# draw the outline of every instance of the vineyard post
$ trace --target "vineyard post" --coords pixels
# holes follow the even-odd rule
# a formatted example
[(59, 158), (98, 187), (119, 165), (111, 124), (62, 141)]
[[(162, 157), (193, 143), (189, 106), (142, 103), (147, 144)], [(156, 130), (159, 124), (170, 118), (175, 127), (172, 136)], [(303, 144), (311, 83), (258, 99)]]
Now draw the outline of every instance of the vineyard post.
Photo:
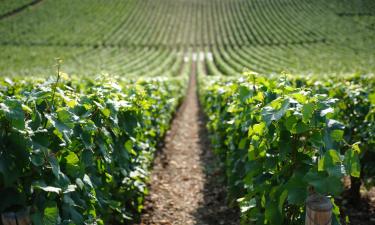
[(332, 219), (332, 209), (333, 207), (331, 202), (329, 198), (316, 193), (309, 195), (306, 201), (306, 214), (305, 225), (331, 225)]

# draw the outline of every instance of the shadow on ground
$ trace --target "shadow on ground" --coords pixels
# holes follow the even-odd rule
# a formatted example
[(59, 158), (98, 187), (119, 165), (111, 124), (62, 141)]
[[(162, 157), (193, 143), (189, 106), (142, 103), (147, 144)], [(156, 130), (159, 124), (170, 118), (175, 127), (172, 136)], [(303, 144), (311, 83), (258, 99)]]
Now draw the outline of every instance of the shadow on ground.
[(225, 174), (220, 165), (219, 159), (214, 154), (211, 148), (208, 131), (205, 126), (206, 122), (206, 118), (200, 105), (198, 112), (199, 124), (199, 141), (201, 146), (207, 146), (207, 148), (202, 151), (200, 155), (200, 162), (204, 169), (205, 176), (204, 193), (204, 201), (194, 214), (197, 222), (196, 225), (239, 225), (239, 208), (232, 208), (228, 207), (227, 192), (225, 181)]

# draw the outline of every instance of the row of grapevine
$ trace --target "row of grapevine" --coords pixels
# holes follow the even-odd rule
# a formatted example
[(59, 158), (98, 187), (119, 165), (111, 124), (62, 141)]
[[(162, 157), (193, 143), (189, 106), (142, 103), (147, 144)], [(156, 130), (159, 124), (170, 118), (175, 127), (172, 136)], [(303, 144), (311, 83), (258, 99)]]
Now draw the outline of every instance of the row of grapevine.
[[(128, 48), (115, 48), (111, 47), (96, 49), (85, 47), (28, 47), (7, 46), (3, 48), (2, 55), (7, 59), (0, 62), (0, 74), (4, 76), (30, 75), (31, 74), (48, 75), (53, 73), (53, 69), (54, 56), (58, 56), (65, 59), (63, 65), (64, 70), (70, 74), (85, 75), (95, 75), (99, 73), (106, 73), (130, 77), (142, 76), (147, 75), (148, 77), (165, 76), (179, 76), (179, 71), (183, 65), (183, 52), (175, 49), (144, 48), (140, 47)], [(27, 60), (28, 64), (24, 64)]]
[[(337, 49), (333, 46), (328, 46), (324, 44), (315, 44), (310, 46), (298, 45), (292, 47), (284, 46), (259, 46), (230, 48), (218, 47), (206, 48), (206, 52), (202, 53), (205, 55), (212, 53), (212, 58), (205, 57), (202, 63), (205, 64), (206, 70), (203, 74), (210, 75), (241, 75), (244, 70), (249, 70), (264, 74), (267, 74), (284, 71), (293, 72), (297, 74), (319, 74), (323, 75), (334, 74), (339, 74), (340, 76), (344, 74), (351, 74), (357, 72), (365, 73), (374, 71), (373, 63), (375, 60), (374, 55), (368, 55), (367, 60), (362, 59), (368, 54), (365, 52), (357, 52), (352, 49), (348, 48)], [(317, 54), (313, 61), (306, 56), (310, 54)], [(333, 52), (322, 52), (324, 49), (331, 49)]]
[[(339, 16), (341, 2), (337, 0), (326, 1), (292, 0), (275, 1), (241, 0), (224, 1), (220, 0), (193, 1), (183, 0), (179, 1), (163, 0), (150, 1), (116, 0), (108, 4), (101, 1), (81, 1), (72, 3), (68, 0), (64, 2), (46, 1), (15, 16), (0, 20), (0, 43), (2, 50), (0, 65), (2, 75), (26, 75), (22, 63), (31, 61), (44, 66), (32, 66), (27, 74), (50, 74), (46, 58), (63, 57), (70, 73), (91, 75), (102, 71), (128, 76), (144, 74), (144, 70), (137, 70), (146, 64), (153, 72), (158, 64), (164, 65), (164, 69), (158, 69), (153, 75), (174, 74), (182, 64), (183, 55), (191, 50), (213, 54), (213, 61), (204, 60), (206, 70), (201, 70), (208, 75), (228, 75), (241, 74), (244, 67), (260, 73), (271, 73), (286, 70), (296, 74), (318, 74), (363, 72), (368, 73), (374, 71), (374, 34), (370, 20), (354, 17)], [(371, 8), (371, 1), (364, 1), (362, 4)], [(174, 71), (167, 69), (173, 64)], [(15, 56), (14, 52), (20, 53)]]
[(164, 78), (143, 79), (122, 81), (106, 77), (95, 79), (70, 78), (65, 74), (60, 72), (57, 80), (33, 79), (2, 79), (0, 85), (0, 141), (2, 152), (0, 156), (0, 212), (27, 210), (30, 214), (33, 224), (117, 224), (132, 220), (138, 216), (142, 208), (144, 195), (148, 192), (146, 184), (149, 174), (149, 168), (158, 142), (168, 129), (171, 118), (184, 93), (186, 79)]
[(313, 78), (289, 78), (285, 75), (267, 78), (251, 73), (245, 78), (234, 78), (212, 77), (208, 79), (201, 76), (200, 89), (201, 101), (208, 118), (208, 126), (215, 151), (225, 166), (228, 184), (232, 201), (237, 200), (241, 208), (241, 218), (245, 225), (251, 222), (258, 224), (304, 224), (304, 206), (307, 195), (316, 192), (330, 197), (334, 207), (334, 225), (338, 220), (339, 209), (334, 203), (334, 197), (339, 195), (343, 190), (342, 178), (345, 174), (351, 176), (353, 180), (374, 175), (374, 167), (371, 161), (375, 154), (375, 141), (374, 137), (375, 117), (374, 84), (371, 77), (363, 79), (358, 77), (334, 79), (321, 80)]
[[(371, 179), (375, 174), (375, 167), (373, 163), (375, 159), (375, 91), (375, 84), (373, 76), (364, 76), (354, 75), (343, 78), (333, 78), (319, 79), (315, 77), (308, 77), (294, 78), (294, 85), (308, 87), (316, 92), (328, 95), (329, 97), (339, 99), (340, 101), (336, 106), (338, 112), (336, 116), (339, 120), (344, 121), (345, 128), (344, 133), (344, 138), (346, 143), (357, 143), (361, 150), (360, 158), (361, 166), (360, 178), (351, 177), (351, 197), (354, 201), (360, 201), (360, 187), (362, 183), (368, 186), (373, 186), (375, 182)], [(345, 146), (342, 147), (341, 151), (345, 151)]]
[[(330, 53), (322, 54), (313, 61), (309, 61), (308, 59), (300, 60), (310, 53), (322, 51), (323, 48), (328, 49), (328, 46), (318, 46), (303, 47), (297, 46), (289, 49), (285, 46), (274, 47), (260, 46), (256, 47), (230, 48), (206, 48), (205, 55), (212, 53), (212, 58), (209, 59), (204, 56), (203, 60), (207, 67), (212, 68), (204, 73), (208, 75), (218, 75), (220, 74), (231, 75), (241, 74), (245, 68), (262, 73), (270, 73), (277, 71), (289, 70), (293, 72), (317, 74), (330, 74), (334, 73), (339, 74), (373, 70), (372, 66), (375, 59), (371, 55), (365, 60), (363, 60), (367, 53), (356, 53), (350, 49), (343, 49), (334, 53)], [(70, 73), (81, 74), (88, 74), (100, 72), (108, 72), (114, 74), (131, 76), (144, 74), (141, 68), (146, 65), (153, 71), (152, 76), (170, 74), (176, 76), (176, 68), (182, 66), (183, 55), (181, 51), (162, 49), (146, 49), (142, 48), (128, 49), (106, 48), (99, 50), (69, 48), (70, 53), (65, 56), (69, 60), (63, 64)], [(29, 59), (38, 63), (40, 67), (29, 70), (28, 73), (37, 73), (46, 74), (46, 67), (53, 69), (46, 63), (51, 63), (50, 55), (41, 58), (37, 55), (47, 49), (45, 47), (40, 51), (35, 47), (30, 50), (29, 54), (12, 54), (18, 50), (23, 51), (24, 48), (13, 47), (4, 53), (10, 53), (8, 58), (20, 63), (9, 66), (8, 61), (3, 61), (0, 65), (3, 69), (1, 74), (8, 75), (16, 74), (21, 75), (25, 73), (27, 68), (23, 69), (22, 64), (24, 60)], [(47, 50), (52, 54), (58, 52), (53, 49)], [(44, 58), (47, 58), (41, 65), (40, 60)], [(175, 66), (170, 67), (168, 61)], [(76, 56), (73, 56), (74, 52), (78, 52)], [(160, 65), (167, 65), (159, 69)], [(158, 66), (158, 70), (152, 70)], [(64, 56), (64, 52), (60, 55)], [(333, 61), (336, 59), (340, 61)]]
[(373, 13), (375, 9), (375, 4), (373, 1), (369, 0), (354, 1), (348, 0), (338, 1), (340, 2), (331, 1), (333, 2), (328, 2), (332, 9), (339, 15), (344, 15), (342, 16), (348, 15), (352, 15), (373, 14)]
[(5, 0), (1, 2), (0, 13), (0, 17), (5, 14), (10, 13), (26, 5), (27, 5), (34, 1), (32, 0), (23, 0), (15, 1), (9, 0)]
[[(116, 29), (115, 24), (122, 21), (116, 21), (123, 16), (127, 15), (131, 8), (121, 0), (114, 1), (110, 4), (106, 4), (100, 1), (93, 2), (88, 0), (77, 3), (72, 3), (68, 1), (63, 2), (45, 1), (39, 5), (25, 11), (18, 15), (1, 20), (0, 23), (2, 38), (1, 42), (10, 43), (19, 45), (26, 44), (59, 44), (63, 45), (67, 43), (71, 45), (99, 44), (105, 34), (112, 34)], [(113, 26), (108, 26), (109, 23)]]
[(253, 44), (265, 45), (323, 41), (337, 38), (341, 36), (348, 37), (348, 32), (341, 28), (338, 33), (332, 32), (333, 25), (347, 27), (354, 23), (343, 22), (332, 10), (328, 9), (324, 3), (320, 4), (307, 1), (286, 0), (282, 2), (274, 0), (264, 2), (256, 0), (242, 1), (220, 1), (208, 0), (204, 2), (198, 1), (184, 1), (178, 2), (167, 0), (160, 0), (151, 2), (130, 0), (126, 1), (117, 0), (109, 4), (98, 1), (82, 1), (73, 4), (52, 2), (45, 2), (33, 10), (29, 10), (22, 15), (0, 21), (0, 32), (4, 34), (1, 42), (16, 44), (41, 44), (96, 45), (171, 46), (187, 46), (194, 45), (198, 46), (217, 45), (241, 46)]

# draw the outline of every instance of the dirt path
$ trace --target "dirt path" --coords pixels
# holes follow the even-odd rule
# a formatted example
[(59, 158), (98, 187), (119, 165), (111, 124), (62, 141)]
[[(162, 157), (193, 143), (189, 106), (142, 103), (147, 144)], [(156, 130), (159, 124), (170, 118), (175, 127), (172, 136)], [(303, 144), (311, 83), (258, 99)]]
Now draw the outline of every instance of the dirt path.
[(210, 151), (208, 136), (205, 127), (204, 118), (199, 106), (196, 90), (195, 63), (193, 66), (193, 72), (190, 78), (188, 92), (184, 102), (177, 113), (170, 130), (165, 139), (165, 145), (161, 151), (156, 157), (150, 184), (150, 195), (146, 201), (145, 207), (145, 211), (142, 217), (142, 224), (149, 225), (153, 224), (157, 225), (186, 225), (223, 224), (227, 225), (238, 224), (236, 213), (226, 207), (226, 191), (223, 184), (223, 175), (218, 167), (218, 163)]

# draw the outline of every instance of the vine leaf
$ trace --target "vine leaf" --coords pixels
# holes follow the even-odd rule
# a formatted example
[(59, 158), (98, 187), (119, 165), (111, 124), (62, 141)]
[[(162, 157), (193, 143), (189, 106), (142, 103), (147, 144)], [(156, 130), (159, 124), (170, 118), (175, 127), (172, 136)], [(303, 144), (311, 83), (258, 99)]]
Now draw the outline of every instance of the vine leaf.
[(271, 124), (272, 121), (276, 121), (280, 119), (280, 118), (284, 116), (289, 107), (290, 101), (291, 100), (287, 98), (286, 100), (285, 98), (281, 105), (280, 109), (274, 109), (273, 107), (269, 106), (264, 107), (261, 114), (262, 114), (263, 118), (267, 125)]
[(56, 178), (59, 179), (60, 177), (60, 166), (58, 162), (58, 161), (55, 156), (52, 155), (48, 157), (49, 161), (49, 162), (52, 168), (52, 171)]
[(360, 177), (360, 160), (359, 162), (358, 152), (352, 148), (352, 149), (349, 150), (345, 152), (344, 163), (345, 168), (347, 173), (348, 174), (354, 177)]
[(25, 116), (24, 111), (23, 111), (21, 102), (15, 99), (7, 99), (2, 103), (0, 103), (0, 109), (4, 112), (5, 116), (5, 117), (11, 124), (11, 125), (17, 129), (21, 130), (25, 129)]
[(302, 108), (303, 121), (305, 122), (309, 120), (312, 116), (314, 112), (314, 105), (311, 103), (306, 103), (308, 104), (304, 104)]
[(59, 224), (59, 211), (55, 202), (49, 202), (48, 201), (47, 206), (44, 210), (44, 217), (43, 219), (44, 225), (52, 225)]

